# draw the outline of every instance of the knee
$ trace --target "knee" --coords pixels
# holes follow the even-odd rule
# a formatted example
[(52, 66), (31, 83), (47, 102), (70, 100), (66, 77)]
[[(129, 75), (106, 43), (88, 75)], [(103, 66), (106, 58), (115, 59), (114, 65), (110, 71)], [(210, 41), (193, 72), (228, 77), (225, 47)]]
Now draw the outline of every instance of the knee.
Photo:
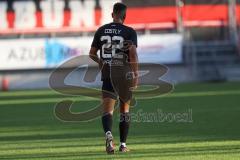
[(102, 114), (104, 115), (108, 114), (113, 115), (113, 110), (109, 109), (103, 109)]
[(120, 103), (120, 113), (128, 113), (129, 111), (129, 107), (130, 107), (128, 103)]

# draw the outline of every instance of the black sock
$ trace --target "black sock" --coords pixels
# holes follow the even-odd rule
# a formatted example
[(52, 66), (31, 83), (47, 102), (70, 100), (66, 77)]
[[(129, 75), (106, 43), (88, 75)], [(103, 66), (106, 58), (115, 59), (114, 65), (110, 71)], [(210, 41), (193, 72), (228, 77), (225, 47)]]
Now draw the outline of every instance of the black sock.
[(127, 111), (127, 113), (121, 113), (120, 116), (119, 128), (120, 134), (120, 142), (121, 142), (125, 143), (127, 138), (129, 128), (130, 122), (130, 115)]
[(102, 117), (102, 123), (105, 134), (108, 130), (109, 131), (111, 132), (112, 128), (112, 120), (113, 122), (112, 117), (113, 117), (112, 114), (108, 113), (104, 113)]

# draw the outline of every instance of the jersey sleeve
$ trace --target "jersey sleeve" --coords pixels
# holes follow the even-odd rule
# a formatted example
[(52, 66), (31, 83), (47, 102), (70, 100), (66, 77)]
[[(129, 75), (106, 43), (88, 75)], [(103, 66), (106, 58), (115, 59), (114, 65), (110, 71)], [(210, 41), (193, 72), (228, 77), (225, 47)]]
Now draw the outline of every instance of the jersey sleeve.
[(137, 35), (135, 30), (133, 28), (131, 31), (130, 39), (136, 47), (138, 46)]
[(96, 47), (94, 48), (100, 49), (100, 33), (99, 28), (95, 33), (91, 46), (92, 47)]

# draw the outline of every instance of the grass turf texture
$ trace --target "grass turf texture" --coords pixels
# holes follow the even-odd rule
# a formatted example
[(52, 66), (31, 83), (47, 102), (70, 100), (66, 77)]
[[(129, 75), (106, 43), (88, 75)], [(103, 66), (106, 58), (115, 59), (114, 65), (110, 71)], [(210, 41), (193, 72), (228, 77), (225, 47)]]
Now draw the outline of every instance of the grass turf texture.
[[(174, 91), (168, 95), (152, 99), (139, 99), (137, 107), (131, 109), (133, 114), (141, 110), (147, 113), (152, 113), (160, 109), (165, 113), (183, 113), (191, 108), (193, 122), (182, 123), (172, 122), (133, 122), (131, 125), (128, 143), (131, 152), (126, 154), (121, 154), (117, 152), (115, 155), (106, 155), (104, 145), (103, 131), (102, 131), (100, 119), (97, 119), (90, 122), (62, 122), (56, 119), (53, 114), (54, 104), (65, 97), (57, 94), (52, 91), (17, 91), (0, 93), (0, 159), (26, 160), (30, 159), (39, 160), (45, 160), (64, 159), (68, 160), (77, 159), (138, 159), (184, 160), (189, 159), (193, 160), (212, 159), (220, 160), (225, 159), (238, 160), (240, 157), (240, 128), (239, 124), (240, 120), (240, 83), (224, 83), (210, 84), (207, 83), (203, 84), (184, 84), (176, 86)], [(85, 97), (75, 97), (78, 101), (73, 106), (72, 111), (83, 111), (89, 109), (88, 107), (93, 106), (99, 103), (97, 100), (89, 99)], [(118, 146), (119, 137), (118, 132), (118, 116), (115, 115), (113, 131), (116, 145)]]

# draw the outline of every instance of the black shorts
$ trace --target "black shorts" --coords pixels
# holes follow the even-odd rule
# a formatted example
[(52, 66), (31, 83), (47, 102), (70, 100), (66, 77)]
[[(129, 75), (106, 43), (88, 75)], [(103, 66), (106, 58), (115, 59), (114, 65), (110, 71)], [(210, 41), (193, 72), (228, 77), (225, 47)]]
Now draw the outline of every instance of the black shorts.
[(130, 89), (130, 83), (123, 79), (119, 78), (119, 79), (114, 82), (115, 81), (111, 81), (111, 79), (103, 79), (102, 90), (102, 98), (111, 98), (117, 100), (119, 96), (119, 99), (120, 101), (125, 103), (132, 99), (132, 91)]

